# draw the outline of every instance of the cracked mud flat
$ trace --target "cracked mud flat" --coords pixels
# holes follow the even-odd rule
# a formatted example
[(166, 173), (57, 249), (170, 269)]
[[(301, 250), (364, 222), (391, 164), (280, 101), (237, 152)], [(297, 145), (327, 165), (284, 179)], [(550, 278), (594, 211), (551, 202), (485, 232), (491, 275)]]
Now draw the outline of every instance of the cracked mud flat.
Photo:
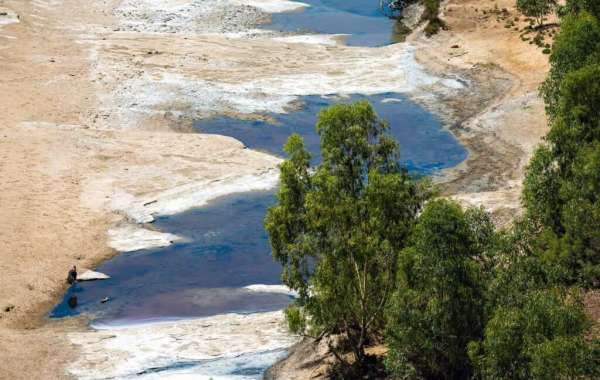
[[(273, 0), (227, 1), (125, 1), (87, 2), (64, 0), (24, 2), (8, 0), (2, 4), (20, 17), (18, 22), (0, 24), (0, 56), (3, 67), (0, 96), (0, 171), (5, 181), (0, 185), (2, 206), (0, 264), (2, 271), (0, 300), (11, 312), (0, 311), (1, 349), (6, 358), (0, 369), (0, 378), (68, 378), (65, 369), (81, 356), (81, 348), (71, 344), (64, 332), (82, 333), (79, 323), (45, 323), (42, 317), (64, 291), (64, 271), (74, 262), (89, 268), (116, 253), (108, 247), (108, 230), (122, 222), (149, 219), (154, 215), (210, 200), (210, 182), (235, 184), (240, 176), (262, 184), (280, 160), (248, 150), (230, 138), (175, 132), (191, 131), (191, 120), (218, 114), (252, 119), (257, 111), (283, 112), (294, 107), (297, 97), (311, 94), (400, 92), (439, 112), (470, 150), (470, 159), (449, 174), (445, 191), (466, 202), (478, 204), (509, 214), (518, 207), (518, 189), (524, 163), (544, 130), (541, 106), (534, 92), (545, 69), (541, 54), (498, 27), (482, 23), (469, 9), (479, 1), (449, 1), (444, 10), (453, 30), (429, 41), (417, 35), (408, 45), (395, 45), (376, 49), (344, 47), (320, 36), (281, 36), (252, 26), (267, 19), (269, 11), (291, 9), (299, 5)], [(458, 42), (467, 52), (460, 56), (450, 46)], [(166, 242), (141, 234), (140, 240)], [(182, 195), (189, 196), (190, 202), (180, 205)], [(490, 39), (505, 41), (490, 47)]]

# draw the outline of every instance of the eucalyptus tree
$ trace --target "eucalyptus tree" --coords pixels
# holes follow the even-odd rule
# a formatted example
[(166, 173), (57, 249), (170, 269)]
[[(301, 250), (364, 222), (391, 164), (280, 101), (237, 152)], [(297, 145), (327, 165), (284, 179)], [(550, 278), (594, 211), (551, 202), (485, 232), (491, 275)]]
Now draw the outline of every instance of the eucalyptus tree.
[(557, 4), (557, 0), (517, 0), (517, 7), (519, 11), (528, 17), (532, 17), (536, 19), (539, 26), (543, 25), (544, 16), (545, 17), (549, 14), (556, 8)]
[(531, 290), (522, 295), (520, 303), (496, 308), (486, 326), (484, 339), (480, 342), (472, 342), (469, 347), (469, 354), (476, 368), (476, 378), (516, 380), (523, 379), (557, 379), (597, 379), (600, 374), (598, 364), (598, 353), (585, 337), (589, 332), (589, 324), (581, 302), (581, 298), (576, 291), (568, 291), (557, 289)]
[(404, 250), (401, 256), (397, 288), (388, 307), (387, 342), (391, 349), (385, 362), (394, 379), (470, 379), (473, 371), (468, 354), (468, 343), (482, 339), (484, 325), (484, 285), (482, 269), (485, 261), (484, 251), (493, 238), (493, 227), (485, 214), (471, 210), (466, 213), (456, 203), (443, 199), (437, 199), (428, 203), (418, 221), (411, 236), (409, 247)]
[(321, 141), (322, 162), (314, 168), (310, 167), (311, 156), (306, 150), (302, 139), (297, 135), (291, 136), (284, 147), (288, 157), (280, 166), (280, 185), (277, 204), (268, 211), (265, 223), (269, 236), (274, 258), (283, 266), (282, 279), (285, 284), (298, 292), (299, 296), (286, 312), (288, 323), (293, 331), (314, 338), (330, 337), (330, 348), (344, 367), (355, 375), (364, 373), (368, 360), (364, 347), (380, 340), (385, 322), (384, 313), (388, 299), (394, 290), (398, 255), (405, 245), (406, 239), (429, 192), (426, 183), (413, 180), (399, 164), (399, 151), (397, 143), (387, 135), (388, 124), (380, 120), (369, 103), (364, 101), (351, 104), (338, 104), (321, 111), (316, 127)]
[(600, 17), (600, 3), (596, 0), (566, 0), (564, 5), (561, 9), (561, 14), (564, 15), (578, 14), (585, 11), (593, 15), (597, 18)]
[(558, 265), (564, 269), (563, 281), (570, 284), (579, 283), (587, 287), (600, 287), (600, 232), (597, 227), (600, 223), (600, 143), (600, 64), (592, 64), (566, 74), (560, 85), (560, 94), (551, 129), (546, 138), (547, 144), (539, 148), (532, 159), (525, 178), (523, 197), (528, 214), (541, 228), (539, 251), (542, 258), (550, 265)]

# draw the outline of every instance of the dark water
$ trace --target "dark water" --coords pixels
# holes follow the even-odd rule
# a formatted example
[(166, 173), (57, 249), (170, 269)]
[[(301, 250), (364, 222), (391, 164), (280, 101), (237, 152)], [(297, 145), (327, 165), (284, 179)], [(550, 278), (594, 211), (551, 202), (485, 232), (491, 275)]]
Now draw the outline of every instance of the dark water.
[[(239, 288), (253, 284), (279, 284), (280, 267), (271, 259), (267, 237), (263, 224), (266, 209), (276, 201), (272, 192), (255, 192), (233, 195), (214, 201), (210, 205), (173, 216), (158, 218), (154, 224), (156, 228), (184, 237), (185, 241), (168, 247), (121, 254), (98, 267), (98, 271), (109, 274), (112, 278), (108, 280), (79, 283), (69, 290), (61, 303), (51, 313), (52, 318), (85, 313), (93, 314), (103, 323), (207, 316), (231, 312), (250, 312), (279, 310), (289, 303), (291, 297), (281, 294), (269, 294), (252, 292)], [(66, 302), (73, 293), (78, 299), (78, 306), (73, 310)], [(105, 304), (99, 303), (103, 297), (110, 297), (111, 301)]]
[(410, 101), (400, 94), (388, 93), (367, 96), (353, 95), (345, 98), (335, 97), (307, 96), (302, 98), (303, 107), (299, 111), (286, 114), (267, 114), (278, 123), (274, 125), (264, 121), (234, 119), (226, 117), (198, 121), (195, 126), (200, 132), (220, 134), (233, 137), (241, 141), (250, 148), (265, 151), (280, 156), (284, 155), (282, 148), (288, 137), (293, 133), (298, 133), (304, 138), (307, 148), (315, 158), (314, 162), (318, 162), (320, 157), (319, 137), (315, 129), (318, 111), (322, 108), (338, 102), (351, 102), (364, 99), (369, 100), (380, 117), (388, 122), (390, 126), (389, 132), (400, 144), (402, 162), (412, 171), (428, 174), (436, 170), (455, 166), (466, 158), (467, 152), (449, 132), (443, 129), (440, 121), (433, 115), (418, 105)]
[(404, 35), (396, 20), (388, 18), (379, 8), (379, 0), (301, 0), (311, 6), (297, 11), (272, 14), (272, 23), (265, 27), (269, 29), (288, 32), (306, 32), (328, 34), (347, 34), (346, 44), (353, 46), (382, 46), (401, 41)]
[[(156, 229), (182, 236), (185, 240), (168, 247), (121, 254), (95, 269), (111, 276), (109, 280), (77, 284), (69, 289), (63, 300), (51, 313), (52, 318), (86, 313), (95, 317), (98, 323), (110, 324), (207, 316), (233, 312), (246, 313), (283, 309), (290, 301), (289, 295), (251, 292), (242, 287), (253, 284), (279, 284), (280, 267), (272, 260), (263, 221), (266, 211), (275, 201), (274, 192), (255, 192), (230, 195), (214, 201), (210, 205), (173, 216), (158, 218), (154, 224)], [(466, 158), (467, 152), (449, 133), (443, 130), (439, 121), (431, 114), (398, 94), (384, 94), (371, 96), (353, 96), (344, 99), (315, 96), (304, 97), (304, 108), (291, 114), (271, 115), (278, 124), (223, 118), (200, 121), (195, 125), (200, 131), (233, 136), (252, 148), (282, 155), (281, 147), (291, 133), (296, 132), (304, 137), (308, 148), (315, 156), (315, 162), (319, 161), (319, 142), (315, 129), (316, 115), (321, 108), (339, 101), (353, 101), (364, 98), (370, 100), (380, 116), (389, 122), (391, 134), (399, 141), (403, 162), (413, 171), (426, 174), (439, 169), (454, 166)], [(71, 309), (66, 301), (74, 294), (78, 299), (78, 306)], [(108, 303), (99, 303), (105, 296), (111, 299)]]

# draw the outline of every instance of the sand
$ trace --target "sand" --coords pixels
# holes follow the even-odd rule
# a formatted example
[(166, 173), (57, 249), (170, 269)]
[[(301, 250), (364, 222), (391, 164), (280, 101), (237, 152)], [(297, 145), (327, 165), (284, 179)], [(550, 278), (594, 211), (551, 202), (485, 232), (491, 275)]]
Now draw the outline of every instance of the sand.
[[(237, 0), (241, 8), (211, 7), (209, 2), (135, 0), (102, 2), (57, 0), (27, 2), (6, 0), (0, 6), (10, 10), (12, 22), (0, 22), (0, 274), (0, 379), (30, 379), (69, 378), (65, 369), (80, 356), (80, 350), (67, 339), (67, 334), (85, 332), (85, 322), (76, 319), (50, 324), (44, 317), (66, 288), (65, 278), (70, 265), (91, 269), (117, 252), (109, 247), (109, 230), (124, 223), (133, 223), (207, 202), (224, 188), (232, 191), (273, 186), (278, 158), (243, 148), (242, 144), (230, 138), (191, 134), (191, 119), (221, 113), (252, 118), (251, 113), (265, 110), (286, 111), (300, 95), (333, 92), (405, 92), (427, 106), (439, 110), (471, 152), (469, 160), (443, 178), (443, 190), (468, 203), (483, 204), (501, 216), (518, 210), (518, 193), (524, 165), (546, 127), (541, 103), (535, 90), (547, 71), (546, 56), (492, 19), (482, 20), (473, 7), (490, 7), (484, 0), (448, 1), (443, 14), (452, 29), (428, 41), (417, 33), (409, 46), (390, 46), (378, 49), (356, 48), (314, 43), (316, 37), (273, 40), (271, 34), (246, 27), (265, 17), (264, 10), (293, 5), (254, 0), (260, 7), (247, 7), (248, 1)], [(461, 79), (476, 83), (469, 97), (461, 86)], [(203, 23), (190, 25), (186, 13), (202, 16)], [(512, 9), (512, 1), (498, 0), (498, 5)], [(214, 192), (205, 190), (210, 183), (217, 184)]]
[(107, 232), (110, 227), (129, 218), (118, 209), (127, 207), (127, 198), (133, 206), (140, 199), (206, 181), (222, 181), (234, 175), (253, 177), (274, 170), (279, 159), (246, 149), (239, 142), (225, 137), (159, 132), (169, 130), (169, 122), (158, 123), (149, 119), (147, 132), (106, 126), (96, 129), (92, 120), (104, 118), (107, 113), (100, 105), (113, 94), (100, 91), (95, 84), (93, 50), (88, 43), (81, 42), (82, 34), (99, 23), (109, 28), (114, 22), (107, 8), (96, 8), (95, 1), (83, 7), (79, 1), (32, 2), (7, 1), (2, 4), (19, 14), (21, 22), (3, 26), (0, 35), (11, 37), (0, 39), (0, 175), (0, 323), (1, 379), (42, 379), (67, 377), (64, 364), (76, 358), (76, 352), (65, 336), (65, 330), (83, 327), (77, 323), (46, 323), (45, 315), (66, 289), (66, 272), (75, 263), (80, 269), (93, 267), (117, 252), (108, 247)]
[[(521, 40), (518, 31), (505, 28), (505, 22), (497, 19), (491, 12), (497, 3), (498, 9), (507, 8), (510, 20), (520, 16), (512, 0), (500, 0), (493, 3), (478, 0), (450, 1), (444, 3), (441, 14), (450, 29), (430, 39), (419, 33), (411, 38), (418, 47), (417, 60), (433, 72), (465, 72), (476, 78), (479, 87), (486, 93), (495, 92), (494, 96), (483, 104), (477, 104), (483, 97), (451, 100), (458, 112), (457, 124), (451, 129), (468, 148), (470, 153), (469, 159), (453, 171), (459, 176), (444, 185), (443, 192), (466, 204), (481, 205), (493, 212), (499, 224), (507, 224), (520, 210), (520, 194), (524, 170), (535, 148), (548, 129), (542, 101), (538, 94), (538, 89), (549, 68), (547, 55), (543, 54), (541, 48)], [(516, 24), (524, 27), (524, 20)], [(495, 91), (485, 89), (495, 86)]]

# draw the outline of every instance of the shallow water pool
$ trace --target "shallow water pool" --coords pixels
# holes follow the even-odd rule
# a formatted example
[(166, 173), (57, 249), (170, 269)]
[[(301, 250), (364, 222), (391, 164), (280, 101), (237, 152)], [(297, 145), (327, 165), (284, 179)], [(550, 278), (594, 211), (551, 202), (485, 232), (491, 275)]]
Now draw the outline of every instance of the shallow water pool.
[[(112, 276), (109, 280), (79, 283), (71, 287), (60, 304), (51, 313), (52, 318), (86, 313), (95, 316), (98, 323), (118, 324), (208, 316), (233, 312), (247, 313), (283, 309), (290, 301), (290, 296), (284, 294), (255, 292), (242, 288), (254, 284), (279, 284), (280, 267), (272, 260), (263, 221), (267, 208), (276, 201), (272, 192), (253, 192), (233, 195), (216, 200), (207, 206), (172, 216), (157, 218), (153, 228), (183, 236), (183, 241), (165, 248), (145, 250), (121, 254), (99, 266), (97, 270)], [(79, 305), (75, 308), (69, 307), (67, 300), (73, 295), (77, 296)], [(105, 297), (110, 297), (109, 303), (99, 303)]]
[(269, 29), (287, 32), (306, 32), (324, 34), (344, 34), (346, 44), (352, 46), (381, 46), (402, 41), (404, 35), (396, 20), (388, 18), (380, 9), (378, 0), (302, 0), (301, 2), (309, 5), (309, 7), (290, 12), (272, 14), (272, 23), (264, 26)]
[[(51, 313), (52, 318), (86, 313), (96, 318), (98, 322), (110, 325), (207, 316), (233, 312), (242, 313), (277, 310), (284, 308), (292, 299), (286, 294), (253, 292), (243, 287), (255, 284), (279, 285), (280, 267), (271, 258), (268, 240), (263, 224), (266, 211), (275, 201), (274, 192), (253, 192), (226, 196), (213, 202), (207, 206), (172, 216), (157, 218), (152, 228), (182, 236), (184, 240), (168, 247), (120, 254), (95, 269), (111, 276), (109, 280), (77, 284), (69, 289), (62, 301)], [(267, 122), (222, 118), (198, 121), (195, 127), (202, 132), (228, 135), (240, 140), (249, 147), (283, 156), (282, 147), (290, 134), (295, 132), (304, 137), (308, 150), (314, 155), (313, 163), (319, 162), (319, 139), (314, 127), (319, 109), (337, 102), (347, 102), (368, 99), (382, 118), (388, 121), (391, 135), (399, 141), (402, 163), (415, 173), (430, 174), (440, 169), (454, 166), (466, 158), (467, 152), (450, 133), (444, 130), (439, 120), (424, 109), (398, 94), (381, 94), (369, 96), (355, 95), (343, 98), (335, 97), (309, 96), (302, 98), (302, 106), (296, 113), (264, 115), (275, 120), (275, 125)], [(68, 306), (68, 299), (73, 295), (77, 296), (78, 305), (75, 309)], [(105, 297), (110, 297), (109, 303), (99, 303)]]
[(318, 112), (323, 108), (339, 102), (354, 102), (360, 100), (368, 100), (373, 106), (380, 118), (388, 122), (390, 127), (389, 132), (399, 143), (402, 163), (411, 171), (426, 174), (430, 174), (438, 170), (455, 166), (467, 157), (467, 151), (455, 138), (452, 134), (443, 128), (441, 121), (425, 109), (411, 101), (401, 94), (391, 93), (371, 95), (329, 96), (306, 96), (301, 98), (301, 108), (297, 111), (284, 114), (265, 114), (275, 123), (259, 120), (245, 120), (226, 117), (220, 117), (196, 122), (195, 127), (199, 132), (219, 134), (233, 137), (241, 141), (250, 148), (267, 152), (284, 157), (283, 146), (291, 133), (297, 133), (303, 137), (307, 148), (313, 156), (313, 164), (320, 161), (319, 137), (315, 128)]

